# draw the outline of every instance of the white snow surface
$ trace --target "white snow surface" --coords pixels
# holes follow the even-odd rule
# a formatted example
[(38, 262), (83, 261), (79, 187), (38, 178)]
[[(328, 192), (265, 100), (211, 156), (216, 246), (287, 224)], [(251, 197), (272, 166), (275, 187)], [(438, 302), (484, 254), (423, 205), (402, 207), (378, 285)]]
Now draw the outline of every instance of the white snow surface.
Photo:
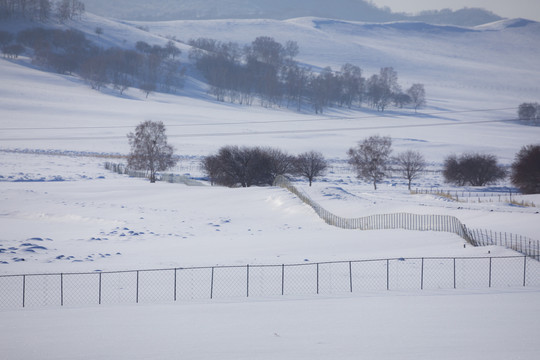
[(538, 352), (538, 315), (540, 294), (538, 290), (525, 289), (509, 291), (453, 291), (382, 293), (368, 293), (358, 296), (274, 299), (236, 302), (219, 301), (184, 304), (144, 305), (11, 311), (2, 314), (1, 322), (3, 355), (10, 359), (226, 359), (356, 359), (405, 360), (452, 359), (497, 360), (516, 359), (536, 359)]
[[(106, 158), (85, 155), (128, 154), (127, 133), (143, 120), (161, 120), (166, 124), (169, 140), (183, 158), (173, 172), (200, 178), (199, 159), (226, 144), (276, 146), (293, 154), (315, 149), (331, 160), (332, 170), (310, 188), (301, 180), (296, 184), (327, 209), (341, 216), (352, 217), (399, 212), (454, 215), (469, 227), (540, 238), (539, 195), (518, 197), (536, 206), (510, 206), (505, 193), (511, 186), (507, 181), (487, 188), (466, 190), (505, 194), (485, 200), (457, 202), (433, 195), (410, 195), (402, 178), (391, 177), (377, 189), (357, 179), (346, 163), (346, 150), (367, 135), (391, 135), (396, 153), (409, 148), (423, 152), (434, 171), (439, 169), (446, 155), (468, 151), (492, 153), (508, 166), (521, 146), (539, 142), (540, 128), (513, 122), (519, 103), (539, 100), (540, 56), (540, 24), (532, 22), (507, 21), (476, 28), (436, 27), (415, 23), (369, 24), (317, 19), (136, 23), (149, 28), (149, 32), (89, 14), (78, 27), (91, 34), (97, 25), (104, 28), (103, 43), (131, 46), (138, 40), (165, 43), (167, 34), (183, 40), (203, 36), (248, 43), (261, 34), (273, 36), (279, 41), (296, 40), (300, 46), (299, 60), (315, 67), (332, 66), (335, 70), (348, 61), (360, 65), (369, 75), (383, 66), (394, 66), (405, 88), (416, 82), (425, 83), (429, 105), (416, 114), (411, 109), (392, 109), (381, 114), (367, 109), (329, 109), (325, 115), (315, 115), (307, 108), (301, 114), (285, 108), (248, 107), (213, 101), (196, 77), (189, 77), (182, 93), (176, 95), (156, 93), (147, 98), (132, 88), (121, 97), (112, 90), (93, 91), (77, 77), (41, 72), (25, 59), (0, 61), (0, 249), (0, 274), (82, 272), (199, 266), (291, 263), (400, 257), (517, 255), (504, 247), (464, 247), (464, 240), (452, 234), (398, 230), (372, 231), (344, 230), (326, 225), (313, 210), (284, 189), (268, 187), (243, 189), (156, 183), (111, 173), (102, 168)], [(375, 358), (380, 359), (536, 359), (538, 351), (540, 288), (526, 289), (386, 292), (320, 297), (307, 296), (251, 300), (222, 300), (158, 305), (79, 307), (1, 311), (2, 354), (8, 359), (277, 359)], [(414, 187), (456, 189), (444, 184), (439, 173), (432, 172), (415, 182)], [(186, 62), (188, 45), (182, 45), (183, 57)], [(35, 246), (33, 253), (24, 244)]]

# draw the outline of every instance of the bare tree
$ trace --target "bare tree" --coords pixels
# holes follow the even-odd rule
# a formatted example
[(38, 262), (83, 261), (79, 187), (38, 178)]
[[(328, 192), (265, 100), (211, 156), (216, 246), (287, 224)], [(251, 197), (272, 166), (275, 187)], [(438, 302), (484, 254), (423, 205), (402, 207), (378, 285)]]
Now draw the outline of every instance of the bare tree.
[(19, 44), (13, 44), (2, 47), (2, 53), (3, 51), (5, 57), (15, 59), (13, 58), (18, 58), (18, 56), (22, 54), (25, 50), (23, 46)]
[(295, 168), (294, 173), (300, 176), (307, 178), (309, 182), (309, 186), (311, 186), (313, 181), (316, 177), (324, 175), (325, 172), (328, 167), (328, 164), (321, 152), (311, 151), (309, 152), (303, 153), (297, 156), (295, 160)]
[(341, 102), (349, 108), (353, 105), (354, 100), (358, 100), (360, 104), (362, 96), (363, 88), (363, 84), (364, 80), (362, 77), (362, 73), (361, 69), (357, 66), (347, 63), (341, 67), (341, 72), (340, 77), (342, 90), (341, 93)]
[(89, 59), (82, 64), (80, 72), (83, 79), (91, 85), (92, 89), (100, 90), (104, 86), (108, 83), (107, 70), (107, 66), (105, 58), (102, 56), (98, 55), (94, 57)]
[(177, 161), (173, 156), (173, 147), (167, 143), (167, 137), (165, 133), (165, 127), (162, 121), (153, 122), (149, 120), (139, 124), (136, 128), (134, 133), (129, 133), (127, 136), (131, 147), (131, 151), (128, 157), (128, 167), (138, 170), (144, 170), (149, 172), (150, 183), (156, 182), (156, 172), (163, 171), (175, 165)]
[(71, 18), (71, 4), (70, 0), (62, 0), (58, 2), (57, 1), (56, 6), (57, 16), (60, 22), (63, 22)]
[(388, 136), (383, 137), (376, 135), (365, 139), (355, 148), (350, 148), (348, 152), (349, 158), (349, 163), (356, 169), (358, 178), (373, 182), (375, 191), (377, 188), (377, 183), (379, 182), (387, 176), (389, 159), (390, 158), (392, 141)]
[(269, 160), (270, 169), (270, 173), (272, 177), (272, 183), (277, 176), (289, 174), (294, 171), (294, 165), (295, 158), (287, 153), (277, 148), (263, 148), (262, 151), (268, 156)]
[(413, 105), (416, 113), (418, 108), (425, 106), (426, 102), (425, 95), (425, 89), (423, 84), (420, 84), (416, 83), (418, 84), (414, 84), (407, 90), (407, 94), (410, 98), (411, 102)]
[(421, 153), (412, 150), (408, 150), (397, 155), (394, 159), (397, 164), (401, 176), (408, 180), (408, 189), (411, 190), (411, 184), (413, 180), (419, 177), (421, 173), (425, 170), (426, 162), (424, 157)]
[(380, 73), (371, 76), (367, 83), (367, 95), (373, 107), (382, 112), (390, 105), (395, 95), (401, 92), (400, 85), (399, 87), (397, 72), (391, 67), (380, 68)]
[(459, 186), (468, 184), (472, 186), (483, 186), (487, 184), (495, 182), (506, 177), (507, 174), (504, 168), (498, 165), (495, 155), (487, 154), (466, 153), (458, 157), (454, 155), (447, 157), (444, 164), (443, 175), (447, 183), (453, 183)]
[(155, 82), (147, 81), (149, 82), (145, 82), (141, 83), (139, 87), (142, 92), (145, 93), (147, 99), (148, 97), (148, 96), (156, 90), (156, 86)]
[(531, 194), (540, 193), (540, 144), (536, 145), (531, 145), (525, 146), (518, 152), (512, 165), (511, 179), (513, 184), (520, 189), (521, 192)]

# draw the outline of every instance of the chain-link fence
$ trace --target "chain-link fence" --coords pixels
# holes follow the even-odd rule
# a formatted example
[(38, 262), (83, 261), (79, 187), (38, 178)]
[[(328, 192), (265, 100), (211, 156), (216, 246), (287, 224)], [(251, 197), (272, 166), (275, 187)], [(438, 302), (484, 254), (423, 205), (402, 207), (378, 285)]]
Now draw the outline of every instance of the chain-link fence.
[(112, 272), (18, 275), (0, 275), (0, 309), (9, 309), (21, 307), (76, 306), (105, 304), (154, 303), (173, 301), (187, 301), (219, 298), (228, 299), (247, 297), (267, 297), (289, 295), (303, 295), (332, 294), (386, 290), (447, 289), (540, 286), (540, 262), (524, 256), (508, 257), (440, 258), (407, 258), (279, 265), (222, 266)]

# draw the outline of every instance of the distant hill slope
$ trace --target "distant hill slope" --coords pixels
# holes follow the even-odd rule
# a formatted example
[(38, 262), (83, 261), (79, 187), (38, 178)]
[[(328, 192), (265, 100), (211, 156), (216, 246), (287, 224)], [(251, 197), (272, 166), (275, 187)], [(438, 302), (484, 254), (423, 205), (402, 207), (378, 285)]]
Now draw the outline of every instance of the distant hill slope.
[(120, 19), (154, 21), (159, 20), (233, 19), (286, 19), (310, 16), (359, 21), (376, 22), (384, 22), (402, 20), (422, 21), (437, 24), (448, 24), (466, 26), (472, 26), (500, 20), (499, 16), (483, 9), (469, 8), (453, 11), (448, 9), (439, 11), (428, 11), (416, 16), (412, 16), (401, 13), (394, 13), (386, 8), (380, 8), (364, 0), (335, 0), (330, 2), (326, 0), (187, 0), (180, 1), (174, 0), (155, 0), (151, 1), (141, 0), (84, 0), (87, 10), (96, 14)]

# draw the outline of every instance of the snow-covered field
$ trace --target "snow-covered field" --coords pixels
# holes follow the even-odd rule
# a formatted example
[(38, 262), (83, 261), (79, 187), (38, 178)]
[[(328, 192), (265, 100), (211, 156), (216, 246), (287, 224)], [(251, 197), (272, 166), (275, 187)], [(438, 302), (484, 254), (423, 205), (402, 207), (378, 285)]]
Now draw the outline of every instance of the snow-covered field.
[[(223, 265), (273, 264), (400, 257), (517, 255), (504, 247), (464, 248), (464, 240), (453, 234), (396, 230), (374, 231), (343, 230), (328, 226), (292, 194), (281, 188), (234, 189), (149, 182), (111, 173), (102, 168), (107, 159), (84, 154), (125, 154), (129, 151), (126, 134), (143, 120), (163, 120), (171, 142), (185, 158), (174, 171), (200, 178), (198, 159), (227, 144), (276, 146), (293, 153), (317, 149), (332, 161), (332, 171), (309, 188), (303, 181), (297, 185), (331, 212), (349, 217), (398, 212), (454, 215), (469, 227), (540, 238), (539, 195), (519, 197), (536, 207), (519, 207), (502, 200), (460, 203), (433, 195), (410, 195), (402, 178), (388, 179), (375, 193), (371, 185), (358, 181), (345, 163), (347, 149), (363, 138), (375, 134), (392, 136), (395, 153), (410, 148), (423, 152), (434, 171), (439, 168), (445, 156), (466, 151), (493, 153), (507, 166), (523, 145), (538, 143), (540, 128), (515, 123), (516, 107), (524, 101), (539, 101), (540, 49), (535, 45), (540, 37), (539, 23), (505, 22), (465, 31), (408, 26), (373, 26), (312, 19), (286, 21), (242, 21), (145, 23), (149, 33), (89, 15), (81, 26), (91, 34), (97, 25), (104, 28), (103, 41), (113, 44), (132, 43), (138, 40), (166, 42), (160, 35), (173, 35), (181, 39), (204, 36), (247, 43), (260, 35), (273, 35), (278, 41), (297, 40), (300, 46), (300, 60), (310, 65), (338, 67), (352, 61), (373, 74), (381, 66), (394, 66), (404, 86), (419, 81), (426, 85), (429, 106), (416, 114), (411, 110), (391, 110), (382, 114), (366, 109), (331, 109), (324, 115), (213, 102), (195, 78), (189, 78), (181, 96), (156, 93), (148, 98), (133, 88), (120, 97), (112, 91), (95, 92), (76, 77), (40, 72), (24, 59), (0, 62), (0, 274), (80, 272)], [(540, 288), (368, 293), (330, 297), (301, 297), (147, 305), (1, 311), (0, 333), (6, 359), (184, 358), (195, 359), (337, 358), (418, 359), (439, 358), (488, 359), (535, 359), (538, 352)], [(415, 182), (414, 187), (450, 189), (436, 171)], [(504, 182), (487, 189), (470, 189), (474, 191), (504, 192), (511, 184)], [(55, 151), (56, 155), (35, 154), (33, 150)]]

